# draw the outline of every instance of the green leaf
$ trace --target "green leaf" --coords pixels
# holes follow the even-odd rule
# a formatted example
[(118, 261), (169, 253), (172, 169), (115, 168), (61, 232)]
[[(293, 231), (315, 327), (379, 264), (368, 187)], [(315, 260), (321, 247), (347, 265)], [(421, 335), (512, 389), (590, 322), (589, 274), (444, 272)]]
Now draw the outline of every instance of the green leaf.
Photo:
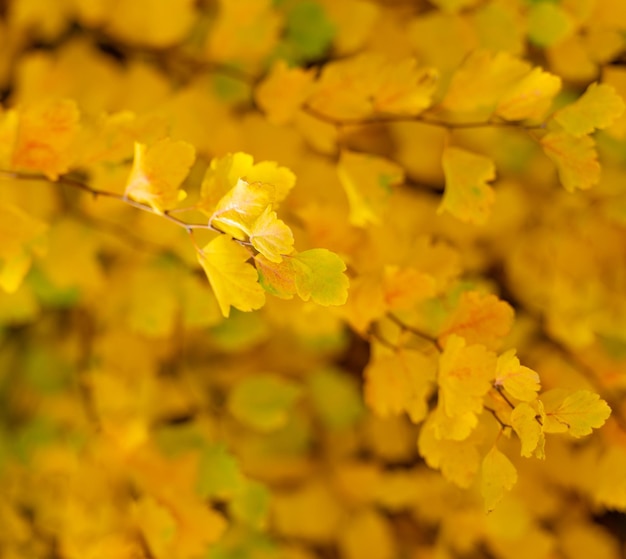
[(203, 450), (200, 456), (200, 460), (196, 485), (196, 491), (199, 496), (204, 499), (211, 498), (226, 498), (230, 497), (238, 492), (242, 486), (243, 480), (237, 461), (222, 445), (217, 444), (208, 447)]
[(305, 301), (312, 300), (321, 305), (341, 305), (346, 302), (348, 293), (349, 281), (345, 274), (346, 266), (339, 256), (327, 249), (311, 249), (298, 254), (292, 258), (297, 293)]
[(308, 378), (310, 392), (314, 407), (323, 422), (331, 429), (342, 429), (351, 426), (362, 417), (364, 410), (359, 388), (355, 380), (341, 370), (333, 368), (319, 370)]
[(235, 519), (253, 529), (260, 530), (265, 527), (269, 510), (270, 500), (270, 494), (268, 489), (261, 483), (251, 480), (246, 482), (233, 498), (229, 505), (230, 512)]
[(329, 49), (335, 35), (335, 28), (327, 16), (322, 6), (314, 0), (303, 0), (287, 4), (285, 38), (284, 42), (280, 45), (276, 54), (280, 57), (294, 63), (300, 63), (320, 59)]
[(235, 386), (230, 395), (228, 406), (233, 416), (242, 423), (248, 426), (261, 431), (272, 431), (284, 426), (287, 422), (292, 406), (300, 395), (300, 388), (294, 383), (275, 375), (259, 375), (245, 379)]

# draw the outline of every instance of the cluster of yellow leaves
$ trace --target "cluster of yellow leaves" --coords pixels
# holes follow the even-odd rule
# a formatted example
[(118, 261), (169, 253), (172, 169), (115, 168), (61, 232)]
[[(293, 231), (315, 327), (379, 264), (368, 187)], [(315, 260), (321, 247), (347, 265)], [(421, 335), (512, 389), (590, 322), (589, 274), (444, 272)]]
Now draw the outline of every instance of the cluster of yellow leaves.
[(238, 153), (214, 160), (203, 181), (199, 208), (209, 216), (208, 225), (224, 233), (211, 241), (199, 251), (198, 258), (210, 281), (224, 316), (228, 316), (230, 307), (248, 311), (260, 308), (265, 303), (265, 290), (281, 298), (291, 298), (296, 293), (305, 301), (310, 300), (325, 305), (341, 305), (347, 297), (348, 280), (344, 274), (345, 264), (337, 255), (325, 249), (313, 249), (294, 254), (294, 238), (291, 229), (279, 218), (274, 210), (286, 196), (295, 183), (295, 176), (287, 169), (268, 162), (254, 165), (251, 156)]

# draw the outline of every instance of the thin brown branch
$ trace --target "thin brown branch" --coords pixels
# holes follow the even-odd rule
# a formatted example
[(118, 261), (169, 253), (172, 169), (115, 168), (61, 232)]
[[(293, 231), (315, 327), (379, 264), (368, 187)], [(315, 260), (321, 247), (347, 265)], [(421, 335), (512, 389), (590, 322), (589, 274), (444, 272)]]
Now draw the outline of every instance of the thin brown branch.
[(393, 313), (389, 312), (386, 316), (399, 327), (404, 331), (409, 332), (414, 335), (432, 344), (436, 347), (438, 351), (442, 351), (443, 349), (440, 345), (436, 337), (430, 335), (424, 332), (413, 326), (407, 324), (399, 318)]
[(512, 426), (508, 424), (501, 420), (497, 414), (496, 410), (487, 406), (484, 406), (484, 409), (488, 411), (495, 419), (499, 424), (503, 430), (507, 428), (512, 430)]

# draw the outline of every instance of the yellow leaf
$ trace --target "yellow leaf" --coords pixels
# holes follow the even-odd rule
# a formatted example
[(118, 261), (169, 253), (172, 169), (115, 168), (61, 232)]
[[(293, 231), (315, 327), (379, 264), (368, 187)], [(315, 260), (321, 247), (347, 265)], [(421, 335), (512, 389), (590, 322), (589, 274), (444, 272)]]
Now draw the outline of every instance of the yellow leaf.
[(432, 414), (422, 426), (418, 439), (418, 449), (420, 454), (431, 468), (439, 469), (447, 480), (462, 488), (468, 488), (472, 483), (479, 467), (480, 457), (475, 442), (471, 437), (461, 441), (451, 440), (441, 440), (436, 436)]
[(174, 208), (180, 200), (185, 199), (186, 193), (178, 189), (187, 175), (195, 159), (195, 148), (186, 142), (173, 140), (165, 138), (150, 146), (135, 142), (135, 156), (132, 169), (127, 181), (125, 195), (134, 200), (148, 205), (157, 213), (161, 214), (165, 211)]
[(349, 282), (348, 278), (345, 274), (346, 266), (339, 256), (332, 252), (325, 249), (311, 249), (290, 257), (295, 275), (295, 284), (298, 295), (305, 301), (311, 300), (321, 305), (328, 306), (334, 306), (343, 305), (347, 299)]
[(449, 335), (454, 334), (461, 336), (470, 344), (481, 344), (490, 349), (497, 349), (500, 345), (502, 340), (509, 332), (513, 323), (514, 311), (510, 305), (491, 294), (485, 294), (475, 291), (467, 291), (462, 294), (457, 307), (444, 326), (439, 336), (440, 343), (444, 343)]
[(209, 224), (214, 226), (240, 240), (245, 240), (248, 235), (253, 224), (263, 213), (270, 203), (271, 191), (264, 183), (250, 183), (240, 178), (235, 185), (218, 203), (209, 220)]
[(593, 83), (578, 100), (555, 113), (553, 117), (555, 121), (559, 123), (566, 132), (576, 137), (591, 133), (596, 129), (603, 129), (608, 127), (624, 113), (625, 104), (612, 85)]
[(340, 180), (348, 198), (350, 209), (349, 219), (351, 224), (361, 227), (371, 224), (381, 224), (381, 215), (392, 191), (392, 187), (402, 183), (404, 179), (404, 173), (401, 167), (392, 162), (380, 157), (348, 151), (342, 151), (337, 169)]
[(19, 115), (12, 158), (12, 164), (15, 168), (41, 172), (51, 180), (57, 180), (60, 175), (67, 172), (74, 157), (73, 145), (79, 128), (79, 120), (80, 116), (75, 102), (68, 100), (58, 100), (56, 101), (45, 101), (19, 110)]
[(430, 68), (419, 68), (412, 57), (391, 61), (378, 54), (369, 53), (333, 62), (325, 65), (321, 76), (309, 101), (309, 105), (316, 110), (334, 118), (364, 118), (378, 113), (407, 115), (418, 114), (431, 105), (438, 78), (436, 71)]
[(564, 132), (552, 132), (543, 137), (540, 142), (545, 153), (556, 165), (560, 180), (565, 189), (572, 192), (578, 189), (588, 189), (599, 182), (601, 169), (598, 161), (594, 140), (587, 136), (576, 137)]
[(484, 500), (485, 512), (491, 512), (501, 500), (507, 492), (511, 490), (517, 481), (517, 472), (514, 466), (507, 457), (494, 446), (482, 461), (481, 484), (481, 492)]
[(242, 311), (249, 311), (257, 309), (263, 306), (265, 302), (265, 293), (258, 281), (258, 275), (254, 267), (246, 262), (251, 256), (248, 251), (231, 238), (224, 235), (220, 235), (207, 244), (198, 254), (198, 259), (205, 272), (214, 291), (223, 316), (228, 317), (232, 306)]
[(528, 63), (505, 52), (492, 53), (486, 50), (478, 50), (469, 55), (463, 64), (454, 74), (447, 92), (442, 102), (442, 106), (454, 112), (471, 112), (483, 110), (489, 112), (530, 72), (531, 67)]
[(572, 436), (577, 438), (591, 434), (593, 428), (600, 428), (612, 412), (607, 403), (596, 394), (586, 390), (580, 390), (572, 393), (561, 389), (556, 389), (543, 394), (541, 398), (544, 404), (546, 419), (543, 430), (548, 433), (568, 432)]
[(496, 360), (496, 355), (481, 345), (466, 345), (465, 339), (455, 334), (451, 334), (446, 340), (444, 350), (440, 356), (438, 381), (444, 404), (443, 408), (447, 416), (452, 418), (469, 414), (479, 414), (483, 408), (483, 398), (490, 389), (495, 374)]
[(390, 355), (373, 358), (365, 370), (365, 401), (375, 413), (382, 417), (399, 414), (406, 411), (414, 423), (420, 422), (426, 415), (428, 411), (427, 401), (434, 387), (435, 371), (435, 366), (429, 358), (419, 352), (407, 350), (402, 350)]
[(528, 403), (524, 402), (519, 403), (511, 413), (510, 421), (513, 428), (519, 437), (521, 442), (521, 456), (530, 457), (534, 454), (538, 458), (545, 459), (545, 453), (544, 449), (545, 441), (545, 437), (542, 424), (544, 420), (543, 407), (541, 401), (537, 401), (539, 412)]
[[(623, 102), (626, 100), (626, 70), (623, 66), (608, 65), (603, 68), (602, 79), (603, 83), (612, 86)], [(611, 126), (607, 129), (607, 133), (616, 138), (621, 139), (626, 136), (626, 113), (622, 113)]]
[(278, 263), (282, 261), (282, 256), (289, 254), (293, 251), (294, 240), (292, 231), (283, 221), (278, 219), (276, 213), (271, 210), (271, 206), (267, 206), (262, 214), (253, 223), (249, 231), (249, 239), (253, 246), (264, 256), (272, 262)]
[(442, 161), (446, 182), (444, 196), (436, 213), (441, 214), (446, 210), (461, 221), (478, 224), (484, 224), (489, 217), (495, 198), (493, 189), (486, 183), (495, 179), (495, 167), (492, 159), (455, 147), (447, 147), (443, 152)]
[(31, 266), (32, 255), (41, 252), (43, 240), (47, 227), (44, 223), (29, 215), (13, 205), (5, 204), (0, 204), (0, 288), (10, 293), (14, 293), (19, 287)]
[(554, 98), (561, 88), (562, 81), (560, 77), (546, 72), (539, 68), (534, 68), (508, 91), (499, 101), (496, 109), (495, 114), (507, 120), (541, 119), (550, 106)]
[(202, 211), (206, 211), (208, 215), (212, 214), (216, 205), (224, 195), (225, 195), (237, 184), (240, 178), (245, 176), (253, 168), (253, 156), (242, 152), (238, 152), (233, 154), (228, 154), (222, 157), (212, 159), (210, 165), (205, 174), (201, 187), (200, 201), (198, 202), (198, 206)]
[(266, 78), (256, 87), (254, 94), (256, 102), (266, 115), (270, 123), (280, 125), (290, 122), (305, 102), (313, 88), (314, 70), (304, 70), (300, 68), (289, 68), (284, 60), (278, 60), (272, 67)]
[(344, 558), (349, 559), (361, 559), (365, 557), (369, 559), (392, 559), (396, 557), (395, 542), (395, 537), (388, 520), (381, 513), (371, 509), (367, 509), (361, 512), (351, 516), (347, 523), (340, 532), (338, 544)]
[(183, 39), (197, 16), (193, 0), (139, 0), (132, 2), (117, 2), (113, 10), (106, 1), (103, 15), (105, 19), (103, 23), (108, 32), (124, 41), (143, 44), (158, 48), (162, 48), (172, 46)]
[(385, 266), (383, 281), (383, 294), (386, 307), (390, 310), (401, 310), (410, 308), (418, 302), (434, 296), (436, 284), (434, 278), (428, 274), (422, 272), (410, 267), (401, 268), (397, 266)]
[(521, 366), (514, 349), (512, 349), (499, 356), (497, 361), (495, 386), (504, 388), (510, 395), (519, 400), (526, 401), (535, 400), (540, 387), (540, 382), (539, 375), (534, 371), (524, 366)]
[(252, 67), (265, 58), (276, 44), (281, 27), (281, 15), (270, 0), (239, 0), (235, 2), (228, 0), (220, 0), (217, 4), (217, 12), (211, 31), (207, 37), (206, 50), (210, 60), (231, 63), (238, 65), (244, 63)]

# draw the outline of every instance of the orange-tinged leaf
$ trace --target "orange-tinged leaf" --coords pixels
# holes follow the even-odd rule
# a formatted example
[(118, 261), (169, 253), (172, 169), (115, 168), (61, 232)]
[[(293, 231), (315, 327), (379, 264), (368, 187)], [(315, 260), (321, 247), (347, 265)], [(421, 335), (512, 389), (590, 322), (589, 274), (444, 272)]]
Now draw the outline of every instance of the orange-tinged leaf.
[(311, 300), (321, 305), (328, 306), (335, 306), (344, 304), (347, 298), (349, 281), (345, 273), (346, 266), (339, 256), (332, 252), (325, 249), (311, 249), (290, 257), (295, 275), (295, 284), (298, 295), (305, 301)]
[(290, 122), (305, 102), (313, 88), (314, 70), (306, 70), (299, 68), (289, 68), (284, 60), (278, 60), (272, 67), (266, 78), (256, 87), (254, 94), (256, 102), (266, 114), (269, 122), (280, 125)]
[(491, 512), (501, 500), (507, 492), (511, 490), (517, 481), (517, 472), (514, 466), (506, 456), (494, 446), (485, 457), (482, 462), (481, 483), (481, 492), (484, 500), (485, 512)]
[(470, 344), (482, 344), (491, 349), (497, 349), (503, 339), (509, 332), (513, 323), (514, 311), (510, 305), (491, 294), (485, 294), (475, 291), (466, 291), (461, 296), (458, 306), (450, 317), (439, 335), (439, 341), (443, 344), (452, 333), (462, 337)]
[(370, 224), (381, 224), (381, 215), (392, 192), (392, 187), (402, 183), (404, 179), (403, 169), (398, 165), (381, 157), (344, 150), (341, 154), (337, 170), (342, 185), (346, 193), (350, 207), (349, 219), (351, 224), (362, 228)]
[(189, 171), (195, 159), (195, 149), (192, 145), (182, 141), (176, 141), (169, 138), (165, 138), (150, 146), (135, 142), (135, 155), (132, 169), (127, 181), (125, 195), (136, 201), (149, 205), (155, 212), (161, 214), (165, 211), (174, 208), (180, 200), (185, 199), (186, 193), (179, 188)]
[(68, 100), (55, 100), (42, 102), (32, 106), (20, 109), (12, 158), (12, 164), (15, 168), (41, 172), (51, 180), (56, 180), (62, 174), (68, 171), (74, 156), (73, 144), (79, 129), (79, 112), (75, 102)]
[(519, 400), (526, 401), (531, 401), (536, 399), (540, 386), (539, 374), (525, 366), (521, 366), (514, 349), (512, 349), (499, 356), (497, 361), (495, 387), (503, 387), (510, 395)]
[(611, 85), (592, 83), (578, 100), (555, 113), (553, 119), (568, 133), (577, 137), (591, 133), (596, 129), (603, 129), (608, 127), (623, 114), (625, 106), (624, 101)]
[(499, 100), (495, 114), (507, 120), (541, 119), (550, 106), (554, 98), (561, 89), (562, 81), (560, 77), (546, 72), (539, 68), (535, 68), (516, 84)]
[(597, 156), (594, 140), (587, 136), (576, 137), (565, 132), (552, 132), (542, 138), (540, 142), (545, 153), (556, 165), (561, 183), (566, 190), (572, 192), (578, 189), (588, 189), (599, 182), (601, 169)]
[(542, 403), (538, 400), (536, 404), (539, 409), (535, 409), (531, 404), (524, 402), (519, 403), (511, 413), (510, 420), (512, 426), (519, 437), (521, 444), (521, 456), (530, 457), (534, 455), (538, 458), (545, 459), (545, 436), (543, 430), (544, 415)]
[(572, 393), (561, 389), (555, 389), (543, 394), (541, 399), (544, 405), (546, 419), (544, 425), (544, 431), (548, 433), (561, 432), (567, 432), (574, 437), (578, 438), (591, 434), (593, 429), (601, 427), (612, 412), (607, 403), (596, 394), (586, 390), (580, 390)]
[(271, 199), (271, 190), (264, 183), (249, 183), (245, 180), (240, 178), (235, 185), (218, 203), (209, 220), (210, 224), (240, 240), (245, 240), (249, 233), (251, 227), (257, 218), (261, 216), (270, 203)]
[(271, 261), (261, 254), (255, 256), (255, 262), (259, 277), (260, 285), (269, 293), (277, 297), (284, 299), (291, 299), (297, 292), (295, 281), (295, 272), (292, 264), (291, 259), (287, 258), (277, 263)]
[(370, 408), (381, 417), (386, 417), (399, 414), (406, 411), (413, 422), (417, 423), (424, 419), (428, 411), (427, 400), (434, 388), (435, 370), (434, 364), (424, 355), (415, 351), (403, 350), (390, 355), (373, 358), (365, 370), (365, 400)]
[(438, 381), (443, 398), (445, 415), (452, 418), (466, 414), (479, 414), (483, 408), (483, 397), (490, 389), (495, 374), (496, 360), (495, 354), (482, 345), (467, 345), (465, 339), (455, 334), (451, 334), (446, 339), (444, 350), (440, 356)]
[(444, 195), (438, 210), (439, 215), (446, 210), (461, 221), (478, 224), (484, 224), (488, 218), (495, 199), (493, 189), (487, 183), (495, 179), (495, 165), (491, 159), (456, 147), (447, 147), (443, 152), (442, 161), (446, 183)]
[(289, 254), (293, 251), (294, 238), (291, 229), (281, 220), (277, 218), (276, 212), (271, 210), (271, 206), (267, 206), (263, 213), (254, 221), (249, 231), (249, 239), (253, 246), (264, 256), (272, 262), (278, 263), (282, 261), (282, 256)]
[(486, 50), (478, 50), (469, 55), (463, 64), (454, 74), (447, 92), (442, 102), (442, 106), (452, 111), (459, 112), (471, 112), (479, 110), (492, 110), (529, 72), (531, 68), (528, 63), (505, 52), (492, 53)]
[(243, 311), (250, 311), (262, 307), (265, 302), (265, 292), (258, 282), (258, 274), (254, 267), (246, 262), (251, 256), (248, 251), (228, 236), (220, 235), (207, 244), (198, 254), (198, 259), (206, 274), (217, 298), (223, 316), (228, 317), (231, 306)]
[(386, 266), (384, 271), (383, 282), (383, 294), (385, 304), (389, 310), (401, 310), (410, 308), (418, 302), (434, 296), (436, 291), (436, 283), (433, 277), (414, 268), (409, 267), (401, 268), (397, 266)]

